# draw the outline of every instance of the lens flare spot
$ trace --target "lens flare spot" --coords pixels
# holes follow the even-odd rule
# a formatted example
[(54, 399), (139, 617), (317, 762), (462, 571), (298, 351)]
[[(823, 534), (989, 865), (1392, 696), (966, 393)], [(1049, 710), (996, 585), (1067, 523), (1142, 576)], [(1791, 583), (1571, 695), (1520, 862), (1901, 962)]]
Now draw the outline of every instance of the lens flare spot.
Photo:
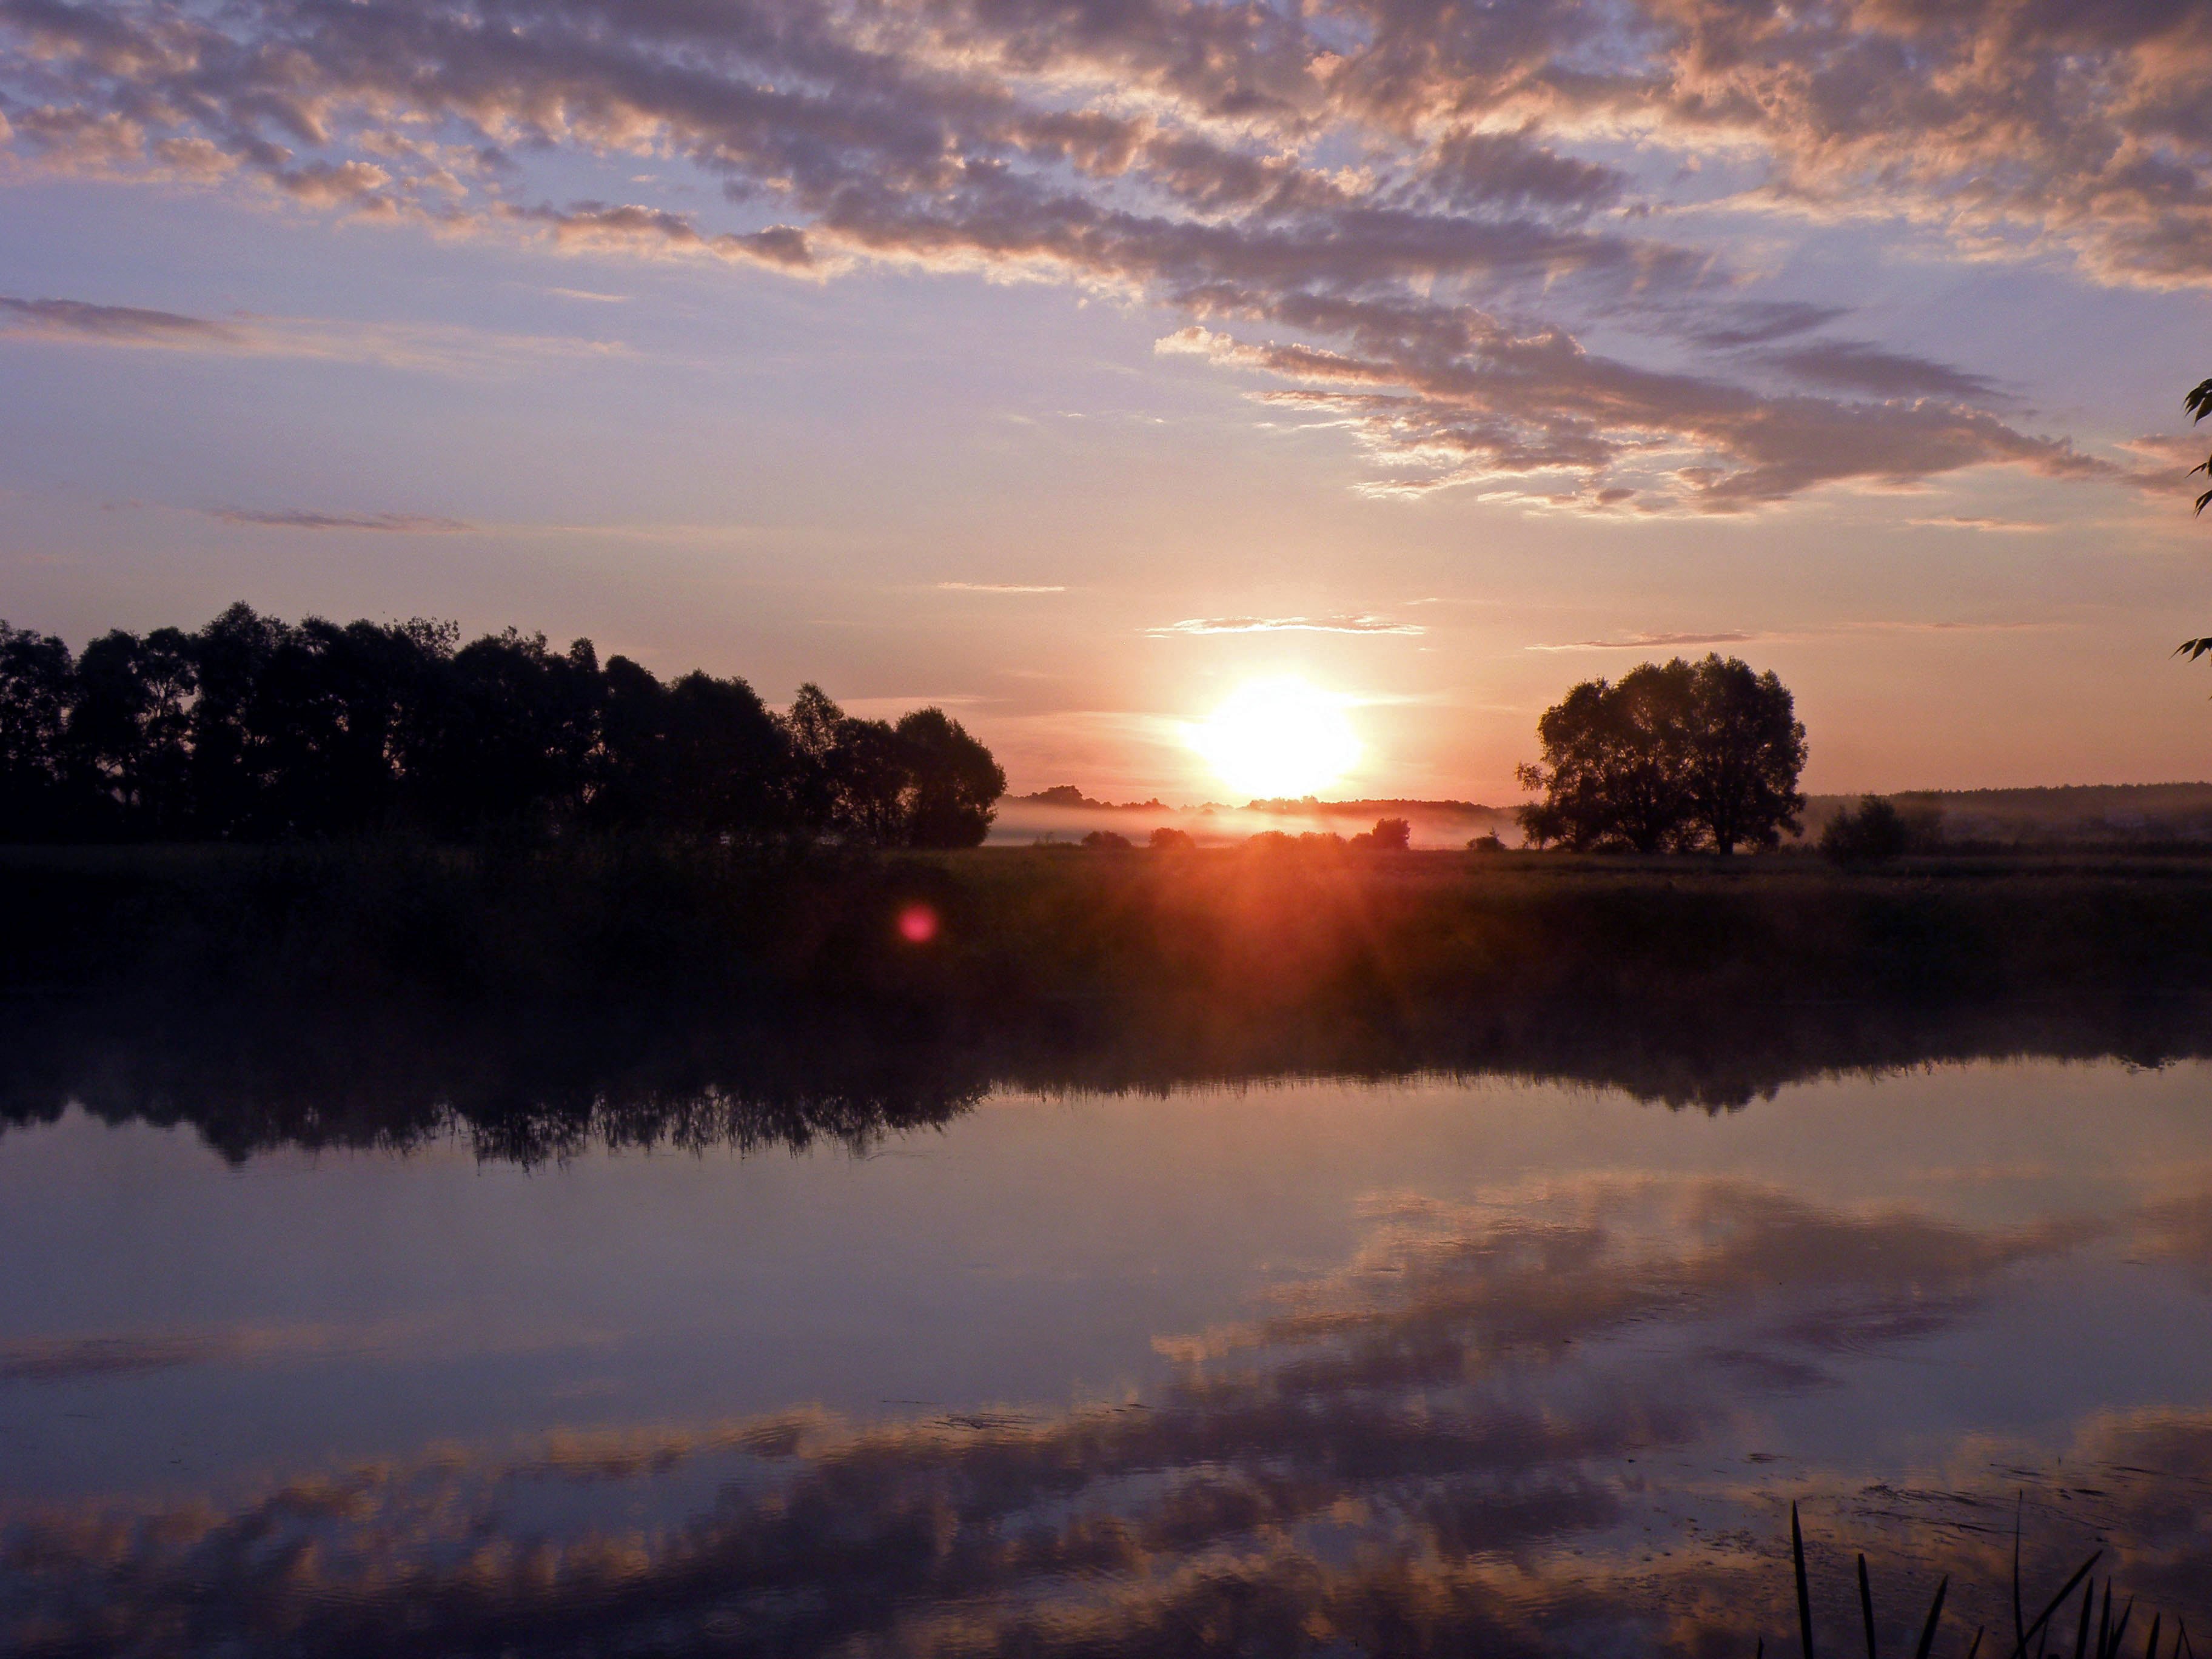
[(901, 937), (909, 943), (917, 945), (928, 943), (935, 938), (939, 929), (939, 919), (933, 909), (926, 904), (915, 903), (902, 908), (897, 920), (897, 927)]
[(1191, 743), (1234, 791), (1261, 798), (1294, 797), (1316, 793), (1336, 783), (1358, 760), (1362, 748), (1345, 709), (1347, 700), (1293, 677), (1246, 682), (1192, 731)]

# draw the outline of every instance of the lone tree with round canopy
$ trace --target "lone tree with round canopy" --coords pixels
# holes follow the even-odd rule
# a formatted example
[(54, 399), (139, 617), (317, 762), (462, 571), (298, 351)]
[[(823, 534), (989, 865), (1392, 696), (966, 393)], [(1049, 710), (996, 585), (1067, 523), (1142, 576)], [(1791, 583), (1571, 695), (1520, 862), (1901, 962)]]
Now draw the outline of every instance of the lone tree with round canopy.
[(1542, 761), (1517, 769), (1522, 785), (1543, 792), (1543, 799), (1519, 810), (1522, 828), (1531, 845), (1559, 844), (1571, 850), (1685, 851), (1707, 848), (1726, 855), (1739, 847), (1772, 848), (1785, 832), (1798, 833), (1805, 798), (1796, 787), (1806, 758), (1805, 728), (1795, 718), (1793, 696), (1771, 671), (1759, 675), (1742, 661), (1710, 654), (1700, 662), (1644, 663), (1614, 683), (1601, 678), (1577, 684), (1538, 722)]
[(1796, 787), (1806, 758), (1805, 727), (1795, 719), (1793, 697), (1771, 670), (1759, 676), (1741, 660), (1710, 654), (1692, 670), (1692, 739), (1688, 782), (1692, 823), (1717, 851), (1726, 855), (1740, 845), (1759, 848), (1776, 847), (1784, 831), (1798, 834), (1806, 798)]

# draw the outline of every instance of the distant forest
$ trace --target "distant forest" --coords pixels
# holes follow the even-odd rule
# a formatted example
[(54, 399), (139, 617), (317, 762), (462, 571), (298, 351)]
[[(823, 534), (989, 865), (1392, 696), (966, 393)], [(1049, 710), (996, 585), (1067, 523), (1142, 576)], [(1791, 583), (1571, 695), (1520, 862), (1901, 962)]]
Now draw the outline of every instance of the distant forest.
[(744, 680), (693, 672), (666, 683), (625, 656), (601, 662), (588, 639), (561, 650), (512, 629), (463, 645), (451, 623), (281, 622), (238, 603), (196, 631), (109, 632), (73, 655), (63, 640), (0, 623), (0, 841), (68, 842), (349, 837), (392, 830), (463, 838), (503, 827), (637, 830), (730, 839), (828, 838), (878, 846), (960, 848), (983, 841), (1006, 780), (989, 751), (938, 708), (918, 708), (894, 723), (850, 717), (811, 684), (786, 714), (772, 711)]

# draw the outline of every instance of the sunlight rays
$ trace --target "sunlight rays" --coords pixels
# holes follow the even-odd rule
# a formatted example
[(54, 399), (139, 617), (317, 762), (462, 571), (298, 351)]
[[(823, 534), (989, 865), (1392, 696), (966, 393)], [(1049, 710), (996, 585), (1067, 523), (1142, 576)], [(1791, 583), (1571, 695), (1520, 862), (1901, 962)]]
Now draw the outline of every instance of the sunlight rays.
[(1347, 699), (1287, 675), (1246, 682), (1191, 731), (1190, 744), (1233, 790), (1258, 798), (1295, 797), (1319, 792), (1338, 782), (1359, 760), (1363, 748), (1346, 714)]

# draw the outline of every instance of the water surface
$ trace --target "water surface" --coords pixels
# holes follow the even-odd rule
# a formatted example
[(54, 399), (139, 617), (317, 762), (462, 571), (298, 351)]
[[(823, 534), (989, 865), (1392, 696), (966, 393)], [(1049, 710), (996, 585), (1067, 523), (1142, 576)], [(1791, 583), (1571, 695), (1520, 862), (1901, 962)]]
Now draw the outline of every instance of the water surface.
[(1735, 1111), (1671, 1110), (1606, 1090), (1492, 1079), (1285, 1084), (1120, 1095), (993, 1093), (939, 1124), (800, 1150), (613, 1148), (584, 1136), (567, 1157), (520, 1164), (434, 1133), (400, 1150), (212, 1152), (193, 1130), (67, 1112), (0, 1139), (0, 1641), (30, 1651), (542, 1653), (1735, 1652), (1788, 1634), (1787, 1504), (1803, 1503), (1820, 1593), (1842, 1633), (1851, 1553), (1867, 1550), (1894, 1643), (1948, 1571), (1960, 1638), (1996, 1619), (2020, 1504), (2031, 1584), (2045, 1589), (2100, 1544), (2127, 1589), (2212, 1628), (2212, 1076), (2204, 1066), (1989, 1061), (1793, 1083)]

